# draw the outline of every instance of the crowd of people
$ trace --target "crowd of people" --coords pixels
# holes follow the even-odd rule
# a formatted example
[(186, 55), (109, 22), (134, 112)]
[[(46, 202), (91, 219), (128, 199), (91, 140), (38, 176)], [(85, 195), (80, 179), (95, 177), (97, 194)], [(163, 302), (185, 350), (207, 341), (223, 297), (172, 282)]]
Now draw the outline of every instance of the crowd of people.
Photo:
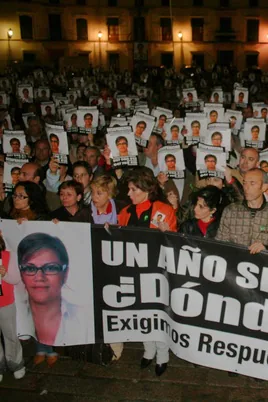
[[(139, 68), (132, 72), (116, 73), (90, 67), (81, 71), (70, 67), (59, 71), (36, 69), (31, 72), (11, 71), (0, 79), (1, 107), (0, 111), (1, 171), (1, 218), (15, 220), (20, 224), (26, 221), (78, 222), (148, 228), (155, 230), (178, 232), (185, 235), (216, 239), (246, 246), (251, 254), (263, 252), (268, 245), (268, 181), (267, 136), (258, 141), (261, 124), (266, 124), (268, 101), (266, 94), (267, 75), (258, 70), (239, 72), (232, 66), (216, 66), (209, 72), (197, 67), (183, 68), (178, 75), (172, 68)], [(4, 348), (0, 341), (0, 382), (2, 379), (6, 364), (16, 378), (23, 378), (25, 371), (21, 347), (16, 335), (16, 313), (12, 286), (22, 280), (26, 285), (34, 280), (45, 283), (52, 274), (64, 283), (65, 277), (63, 255), (56, 255), (57, 270), (38, 261), (37, 251), (50, 252), (41, 245), (20, 261), (20, 276), (13, 277), (8, 271), (8, 257), (3, 239), (0, 238), (2, 254), (1, 276), (3, 293), (0, 297), (0, 332), (3, 336)], [(56, 363), (58, 356), (53, 347), (56, 333), (46, 333), (49, 327), (38, 320), (39, 294), (33, 293), (30, 299), (31, 308), (35, 311), (35, 326), (42, 335), (36, 343), (35, 365), (46, 361), (50, 367)], [(164, 342), (145, 342), (141, 368), (147, 368), (156, 356), (155, 372), (159, 377), (166, 371), (169, 358), (169, 348)], [(203, 155), (203, 174), (195, 161), (208, 131), (211, 144), (204, 142), (207, 150)], [(121, 356), (123, 344), (111, 344), (117, 360)], [(243, 139), (245, 127), (251, 122), (252, 141)], [(118, 153), (113, 152), (107, 140), (112, 129), (115, 136), (114, 146)], [(60, 143), (65, 134), (69, 148), (62, 153)], [(230, 146), (222, 147), (223, 136), (229, 136)], [(224, 154), (224, 166), (216, 166), (220, 154)], [(219, 109), (229, 110), (231, 118), (226, 119)], [(77, 124), (80, 109), (84, 126)], [(135, 145), (129, 154), (128, 149), (131, 137)], [(139, 138), (151, 127), (143, 143)], [(58, 295), (52, 295), (50, 302), (52, 307)], [(57, 310), (57, 321), (60, 328), (61, 316)], [(174, 171), (183, 171), (184, 175), (173, 175)], [(135, 125), (131, 127), (132, 116), (136, 116)], [(238, 120), (241, 115), (241, 124), (234, 126)], [(160, 154), (164, 164), (159, 166)]]

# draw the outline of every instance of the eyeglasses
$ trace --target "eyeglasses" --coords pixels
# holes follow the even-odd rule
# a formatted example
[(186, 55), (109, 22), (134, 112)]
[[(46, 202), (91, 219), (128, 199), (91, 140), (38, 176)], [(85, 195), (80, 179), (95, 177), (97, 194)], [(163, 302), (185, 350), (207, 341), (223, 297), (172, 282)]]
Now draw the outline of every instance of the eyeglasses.
[(75, 174), (74, 173), (73, 178), (76, 179), (82, 178), (88, 175), (88, 173), (83, 173), (79, 174)]
[(23, 194), (13, 194), (12, 197), (13, 199), (17, 199), (22, 200), (29, 198), (28, 196), (24, 196)]
[(125, 142), (121, 142), (117, 143), (117, 145), (127, 145), (127, 143)]
[(19, 265), (20, 272), (24, 275), (29, 276), (34, 276), (36, 275), (38, 271), (42, 271), (43, 274), (47, 276), (60, 274), (61, 273), (66, 271), (67, 269), (67, 265), (65, 264), (62, 265), (54, 263), (49, 263), (37, 268), (34, 264), (31, 264)]

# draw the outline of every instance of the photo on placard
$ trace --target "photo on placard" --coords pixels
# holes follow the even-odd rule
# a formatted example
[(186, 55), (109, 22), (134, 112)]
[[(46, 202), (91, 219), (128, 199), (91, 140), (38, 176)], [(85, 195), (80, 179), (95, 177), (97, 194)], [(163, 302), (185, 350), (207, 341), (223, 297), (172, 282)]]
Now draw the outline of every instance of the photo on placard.
[(135, 113), (137, 114), (134, 114), (131, 120), (130, 124), (132, 128), (135, 138), (140, 139), (138, 138), (148, 141), (153, 130), (155, 123), (155, 118), (152, 116), (139, 112)]
[(207, 128), (207, 122), (206, 117), (202, 114), (194, 114), (190, 113), (192, 114), (187, 114), (185, 118), (185, 127), (183, 135), (184, 133), (186, 143), (190, 145), (198, 143), (204, 136), (206, 132)]
[(264, 119), (265, 123), (267, 121), (268, 109), (268, 105), (262, 105), (260, 106), (253, 106), (253, 113), (254, 117), (259, 118), (260, 118)]
[(126, 117), (122, 116), (123, 117), (112, 116), (109, 127), (111, 128), (114, 127), (120, 127), (127, 126), (129, 125), (127, 120)]
[[(268, 173), (268, 151), (266, 150), (259, 152), (259, 165), (260, 169), (266, 173)], [(266, 192), (267, 194), (267, 191)]]
[(207, 124), (212, 124), (220, 122), (224, 122), (224, 109), (223, 107), (209, 104), (205, 104), (204, 109), (204, 111), (207, 115)]
[(14, 186), (20, 181), (20, 175), (21, 167), (24, 165), (25, 161), (11, 161), (9, 160), (4, 162), (4, 169), (3, 182), (6, 184)]
[(217, 147), (222, 147), (227, 151), (231, 151), (231, 129), (225, 129), (217, 128), (215, 129), (209, 128), (206, 135), (204, 139), (204, 143), (208, 145), (211, 145)]
[(49, 143), (50, 143), (51, 150), (53, 154), (59, 154), (68, 155), (69, 153), (67, 134), (64, 130), (65, 129), (59, 129), (59, 127), (58, 126), (46, 125), (46, 131)]
[(248, 102), (248, 90), (244, 88), (239, 88), (239, 87), (235, 89), (234, 94), (234, 102), (238, 104), (247, 104)]
[(8, 78), (6, 77), (2, 77), (4, 78), (0, 78), (0, 88), (4, 90), (4, 91), (9, 89), (10, 87), (10, 82)]
[(126, 157), (137, 156), (138, 154), (136, 145), (133, 133), (130, 128), (122, 128), (122, 130), (115, 131), (111, 132), (109, 131), (106, 135), (107, 139), (107, 143), (111, 151), (111, 156), (113, 159), (118, 157), (122, 158)]
[(207, 149), (198, 148), (196, 154), (196, 166), (200, 177), (210, 176), (214, 177), (224, 177), (224, 171), (226, 164), (226, 153), (221, 151), (216, 151), (211, 147)]
[(146, 98), (147, 96), (147, 88), (145, 87), (138, 87), (137, 91), (136, 91), (138, 96), (141, 98)]
[(42, 116), (47, 117), (54, 116), (56, 113), (55, 104), (52, 102), (44, 102), (46, 103), (41, 103), (41, 112)]
[(24, 148), (26, 145), (26, 139), (23, 131), (4, 131), (3, 140), (3, 150), (5, 154), (17, 154), (24, 153)]
[(184, 178), (185, 164), (184, 162), (183, 151), (179, 146), (172, 146), (170, 147), (162, 147), (158, 152), (158, 162), (160, 171), (166, 173), (168, 177), (173, 178)]
[(222, 103), (223, 101), (223, 91), (221, 90), (216, 90), (214, 91), (213, 91), (211, 95), (210, 102), (215, 103)]
[(68, 131), (78, 132), (77, 115), (77, 110), (76, 108), (72, 108), (72, 109), (66, 111), (65, 116), (65, 120)]
[(2, 122), (2, 128), (5, 130), (12, 130), (13, 128), (13, 127), (10, 115), (9, 114), (5, 114), (5, 115)]
[(99, 112), (97, 108), (98, 107), (82, 107), (84, 108), (79, 108), (77, 111), (77, 124), (79, 128), (82, 128), (89, 131), (98, 126), (98, 116)]
[(125, 96), (118, 96), (116, 100), (117, 100), (117, 109), (120, 111), (125, 111), (129, 109), (130, 103), (129, 98)]
[(84, 85), (84, 81), (82, 77), (74, 77), (73, 79), (74, 87), (77, 88), (82, 88)]
[(27, 84), (23, 85), (19, 85), (18, 88), (18, 96), (23, 103), (33, 103), (33, 88), (31, 85)]
[(38, 88), (37, 89), (37, 94), (38, 98), (40, 98), (43, 102), (48, 101), (49, 101), (50, 95), (50, 89), (47, 87), (40, 87)]
[(197, 91), (193, 88), (185, 89), (183, 89), (183, 98), (186, 103), (190, 103), (197, 102), (198, 100)]
[(71, 92), (67, 92), (66, 95), (69, 104), (75, 104), (76, 101), (78, 96), (77, 97), (77, 92), (75, 91), (69, 91)]
[(247, 119), (247, 120), (244, 125), (244, 134), (245, 146), (248, 147), (255, 147), (259, 149), (263, 149), (264, 145), (265, 138), (266, 124), (263, 119)]
[(175, 118), (171, 120), (171, 122), (165, 124), (164, 128), (164, 132), (166, 133), (165, 139), (167, 143), (167, 144), (178, 143), (183, 142), (184, 138), (182, 132), (184, 125), (184, 119), (182, 118)]
[(227, 109), (225, 112), (224, 117), (224, 121), (229, 122), (232, 132), (240, 130), (242, 123), (243, 117), (242, 112), (236, 111), (230, 110), (232, 109)]

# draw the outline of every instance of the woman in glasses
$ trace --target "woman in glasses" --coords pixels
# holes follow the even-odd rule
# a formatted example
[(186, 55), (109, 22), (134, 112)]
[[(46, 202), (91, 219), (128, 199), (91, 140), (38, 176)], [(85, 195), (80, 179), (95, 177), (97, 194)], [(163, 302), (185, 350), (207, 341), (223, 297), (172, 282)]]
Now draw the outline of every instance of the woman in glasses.
[(33, 320), (35, 329), (36, 337), (38, 341), (37, 353), (35, 357), (35, 365), (47, 360), (49, 366), (53, 365), (57, 359), (57, 354), (53, 352), (52, 345), (72, 344), (76, 342), (77, 334), (80, 338), (78, 343), (85, 344), (88, 336), (90, 320), (86, 312), (86, 308), (81, 307), (70, 303), (65, 300), (62, 295), (62, 290), (68, 278), (69, 266), (69, 257), (64, 243), (58, 238), (45, 233), (33, 233), (28, 235), (19, 243), (17, 252), (18, 258), (18, 264), (22, 280), (28, 293), (29, 305)]
[(49, 220), (48, 211), (44, 195), (40, 187), (36, 183), (28, 181), (18, 182), (14, 188), (14, 191), (12, 197), (12, 206), (10, 214), (7, 216), (3, 216), (3, 217), (17, 220), (19, 224), (27, 220)]

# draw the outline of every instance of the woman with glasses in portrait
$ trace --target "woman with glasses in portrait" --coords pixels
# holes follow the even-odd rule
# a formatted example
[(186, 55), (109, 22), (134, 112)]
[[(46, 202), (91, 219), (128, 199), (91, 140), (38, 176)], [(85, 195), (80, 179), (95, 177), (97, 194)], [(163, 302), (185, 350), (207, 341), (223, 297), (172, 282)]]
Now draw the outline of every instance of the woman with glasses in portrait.
[(79, 337), (79, 343), (83, 344), (87, 343), (88, 339), (90, 321), (86, 306), (81, 306), (68, 302), (62, 294), (65, 285), (68, 277), (69, 269), (69, 257), (64, 243), (58, 238), (45, 233), (32, 233), (21, 240), (17, 248), (18, 265), (23, 283), (28, 294), (29, 310), (31, 311), (37, 342), (37, 353), (34, 360), (36, 365), (46, 360), (50, 367), (57, 361), (57, 354), (53, 352), (52, 345), (72, 344), (76, 343)]

